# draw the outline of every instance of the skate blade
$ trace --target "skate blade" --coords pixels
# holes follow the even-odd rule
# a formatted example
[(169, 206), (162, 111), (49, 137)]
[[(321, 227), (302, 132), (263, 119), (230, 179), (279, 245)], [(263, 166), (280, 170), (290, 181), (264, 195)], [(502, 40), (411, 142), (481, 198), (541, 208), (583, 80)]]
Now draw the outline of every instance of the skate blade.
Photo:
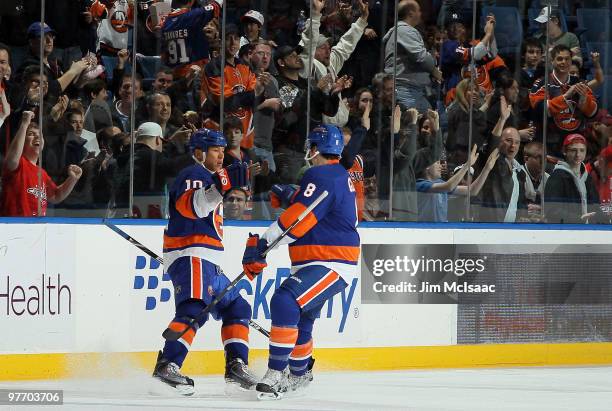
[(258, 400), (264, 401), (268, 401), (279, 400), (283, 398), (283, 393), (279, 392), (272, 393), (266, 392), (258, 392), (257, 395)]
[(181, 386), (173, 387), (157, 378), (153, 377), (152, 381), (149, 385), (149, 394), (157, 396), (171, 396), (175, 397), (180, 396), (192, 396), (195, 392), (194, 387), (188, 386)]
[(248, 399), (252, 399), (255, 392), (254, 385), (251, 389), (243, 388), (240, 384), (231, 382), (226, 382), (224, 389), (224, 392), (226, 396), (234, 398)]

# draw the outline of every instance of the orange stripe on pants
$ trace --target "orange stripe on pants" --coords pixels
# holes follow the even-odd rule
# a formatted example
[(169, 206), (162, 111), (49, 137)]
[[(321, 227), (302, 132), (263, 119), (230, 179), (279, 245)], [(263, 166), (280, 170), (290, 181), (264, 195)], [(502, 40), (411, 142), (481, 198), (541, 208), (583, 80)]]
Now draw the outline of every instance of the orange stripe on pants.
[(323, 277), (321, 281), (316, 284), (310, 289), (296, 300), (299, 306), (303, 307), (317, 296), (322, 292), (330, 285), (338, 279), (339, 275), (335, 271), (331, 271)]
[(191, 271), (192, 281), (192, 298), (202, 299), (202, 271), (201, 262), (199, 258), (195, 257), (191, 257), (191, 261), (192, 267)]

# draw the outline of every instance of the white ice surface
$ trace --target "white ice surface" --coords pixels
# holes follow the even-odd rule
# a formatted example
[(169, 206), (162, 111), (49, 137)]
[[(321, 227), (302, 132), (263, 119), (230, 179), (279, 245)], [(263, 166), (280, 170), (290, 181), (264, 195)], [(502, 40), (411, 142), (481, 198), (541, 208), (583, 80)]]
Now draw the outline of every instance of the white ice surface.
[[(0, 382), (0, 388), (31, 389), (64, 389), (64, 406), (45, 408), (62, 410), (169, 410), (192, 409), (221, 410), (423, 410), (538, 410), (578, 410), (583, 411), (612, 410), (612, 367), (593, 367), (589, 368), (522, 368), (500, 369), (424, 370), (378, 372), (315, 372), (315, 380), (302, 396), (275, 401), (259, 402), (252, 393), (229, 397), (224, 394), (224, 384), (221, 376), (195, 378), (196, 392), (193, 397), (180, 397), (167, 393), (160, 395), (160, 387), (144, 374), (112, 379), (82, 379), (39, 381)], [(1, 409), (35, 409), (25, 406), (9, 408), (0, 406)], [(150, 390), (157, 391), (159, 395), (151, 395)]]

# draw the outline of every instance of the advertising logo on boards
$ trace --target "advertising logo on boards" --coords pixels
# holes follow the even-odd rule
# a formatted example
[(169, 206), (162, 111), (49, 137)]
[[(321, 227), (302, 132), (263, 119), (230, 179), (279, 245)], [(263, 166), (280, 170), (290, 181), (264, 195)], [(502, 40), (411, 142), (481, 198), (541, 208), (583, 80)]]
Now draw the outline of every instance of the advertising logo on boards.
[[(156, 260), (147, 256), (137, 255), (134, 266), (135, 270), (133, 285), (133, 289), (138, 291), (144, 298), (144, 309), (148, 311), (155, 310), (160, 304), (173, 303), (172, 296), (172, 283), (170, 277)], [(264, 275), (257, 276), (253, 283), (243, 278), (236, 286), (238, 290), (245, 290), (247, 300), (252, 304), (253, 319), (264, 318), (270, 320), (270, 300), (274, 292), (290, 274), (290, 269), (286, 267), (277, 267), (274, 276), (270, 276), (271, 269), (266, 270)], [(338, 332), (343, 332), (352, 309), (355, 292), (359, 280), (355, 278), (347, 282), (350, 284), (340, 293), (326, 303), (321, 311), (320, 317), (329, 319), (340, 318)]]

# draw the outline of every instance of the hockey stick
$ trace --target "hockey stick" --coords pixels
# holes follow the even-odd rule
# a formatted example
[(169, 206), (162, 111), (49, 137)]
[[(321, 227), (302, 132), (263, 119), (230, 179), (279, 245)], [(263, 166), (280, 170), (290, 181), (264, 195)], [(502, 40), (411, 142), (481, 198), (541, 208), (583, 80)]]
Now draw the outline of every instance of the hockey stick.
[[(234, 279), (227, 287), (222, 290), (218, 296), (198, 314), (196, 318), (192, 318), (184, 329), (180, 330), (174, 330), (168, 327), (162, 334), (163, 338), (169, 341), (175, 341), (182, 337), (190, 328), (195, 328), (194, 325), (207, 315), (210, 311), (224, 296), (231, 289), (247, 274), (244, 271)], [(261, 256), (264, 257), (300, 222), (320, 203), (328, 196), (328, 191), (324, 190), (310, 205), (297, 217), (297, 219), (262, 252)]]
[[(132, 237), (124, 231), (112, 223), (106, 220), (104, 220), (105, 225), (125, 239), (134, 245), (146, 254), (158, 262), (163, 266), (163, 258), (158, 255), (140, 242)], [(270, 334), (267, 330), (249, 318), (249, 325), (253, 328), (260, 332), (269, 339)]]

